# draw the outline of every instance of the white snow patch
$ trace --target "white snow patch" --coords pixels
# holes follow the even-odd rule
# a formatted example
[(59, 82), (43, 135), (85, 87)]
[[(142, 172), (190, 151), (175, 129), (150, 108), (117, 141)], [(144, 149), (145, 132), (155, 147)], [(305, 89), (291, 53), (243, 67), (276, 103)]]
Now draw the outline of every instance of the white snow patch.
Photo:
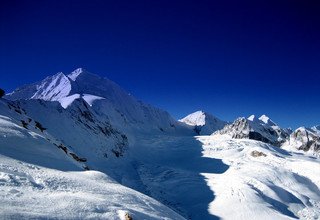
[(79, 98), (80, 98), (80, 94), (75, 94), (68, 96), (60, 99), (59, 101), (62, 107), (66, 109), (69, 105), (71, 105), (73, 101)]
[(251, 121), (252, 121), (256, 120), (256, 116), (254, 115), (249, 116), (247, 119)]
[(197, 111), (189, 115), (184, 118), (179, 120), (181, 122), (183, 122), (189, 125), (194, 126), (201, 126), (205, 125), (206, 121), (206, 116), (204, 112), (202, 111)]
[(183, 218), (155, 200), (147, 196), (119, 184), (106, 175), (96, 171), (66, 172), (50, 169), (19, 161), (4, 156), (0, 154), (0, 184), (1, 188), (0, 193), (1, 198), (0, 203), (1, 210), (0, 215), (0, 219), (116, 219), (123, 218), (126, 212), (130, 213), (136, 219), (171, 219), (182, 220)]
[(102, 97), (89, 94), (84, 94), (82, 97), (91, 107), (96, 100), (99, 100), (106, 99)]
[(261, 115), (263, 116), (259, 116), (261, 117), (258, 119), (266, 124), (270, 125), (271, 126), (277, 125), (267, 116), (265, 115)]

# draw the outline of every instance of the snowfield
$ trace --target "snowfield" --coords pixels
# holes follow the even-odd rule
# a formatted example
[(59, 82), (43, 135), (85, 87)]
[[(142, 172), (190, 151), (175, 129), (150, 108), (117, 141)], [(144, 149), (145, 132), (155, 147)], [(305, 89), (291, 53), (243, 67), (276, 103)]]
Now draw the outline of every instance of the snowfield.
[(295, 152), (289, 152), (258, 141), (241, 139), (232, 139), (226, 135), (214, 135), (212, 136), (198, 136), (197, 139), (203, 143), (203, 153), (204, 157), (213, 158), (220, 158), (222, 161), (230, 166), (228, 170), (221, 174), (215, 174), (203, 173), (207, 180), (209, 186), (216, 196), (215, 200), (210, 203), (209, 212), (224, 219), (293, 219), (297, 218), (304, 219), (320, 219), (320, 162), (318, 158)]
[(9, 102), (0, 99), (0, 219), (124, 219), (127, 213), (134, 219), (185, 219), (159, 202), (143, 194), (122, 185), (106, 174), (98, 171), (84, 171), (84, 162), (75, 160), (71, 154), (76, 152), (57, 144), (57, 140), (44, 130), (39, 129), (33, 119), (24, 114), (24, 109), (14, 106)]
[(183, 219), (183, 218), (155, 200), (151, 198), (119, 184), (103, 173), (96, 171), (88, 171), (68, 172), (42, 167), (16, 160), (0, 155), (0, 205), (1, 209), (0, 216), (1, 219), (124, 219), (124, 215), (128, 213), (135, 219)]

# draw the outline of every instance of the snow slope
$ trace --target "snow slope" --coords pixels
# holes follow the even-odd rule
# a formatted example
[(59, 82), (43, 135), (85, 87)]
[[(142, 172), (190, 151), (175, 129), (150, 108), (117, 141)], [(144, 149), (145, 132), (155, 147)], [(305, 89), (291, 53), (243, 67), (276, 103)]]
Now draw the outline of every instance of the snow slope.
[(208, 113), (201, 111), (197, 111), (179, 120), (181, 122), (194, 127), (194, 129), (198, 135), (209, 135), (218, 130), (222, 129), (227, 123)]
[[(136, 134), (134, 139), (129, 137), (130, 146), (126, 145), (124, 152), (116, 147), (121, 146), (123, 133), (113, 128), (107, 119), (98, 114), (81, 99), (76, 99), (67, 109), (62, 108), (58, 102), (51, 102), (39, 100), (29, 100), (11, 101), (1, 100), (0, 113), (3, 118), (0, 125), (3, 132), (0, 137), (0, 146), (1, 164), (8, 160), (11, 165), (10, 170), (4, 170), (4, 179), (12, 178), (8, 176), (13, 169), (23, 169), (17, 166), (22, 163), (26, 166), (38, 167), (35, 172), (42, 171), (43, 176), (38, 176), (30, 170), (19, 171), (24, 176), (31, 176), (25, 185), (40, 184), (39, 188), (26, 189), (22, 188), (15, 188), (11, 182), (7, 183), (6, 192), (11, 190), (20, 192), (25, 191), (25, 195), (19, 204), (29, 204), (28, 193), (33, 194), (35, 199), (39, 199), (39, 207), (27, 206), (18, 211), (18, 216), (12, 213), (17, 211), (11, 203), (3, 206), (6, 210), (6, 216), (22, 217), (48, 217), (52, 216), (60, 218), (78, 218), (77, 212), (85, 218), (101, 218), (105, 217), (113, 219), (104, 212), (114, 212), (103, 205), (96, 205), (104, 210), (101, 215), (90, 209), (79, 212), (74, 206), (75, 200), (83, 202), (84, 206), (93, 207), (91, 197), (101, 197), (107, 194), (112, 198), (106, 196), (106, 200), (110, 200), (114, 203), (122, 203), (116, 191), (96, 192), (96, 188), (82, 179), (87, 177), (81, 173), (86, 169), (103, 171), (104, 179), (112, 180), (114, 184), (128, 186), (154, 198), (184, 216), (194, 219), (211, 219), (206, 207), (213, 197), (203, 177), (198, 174), (202, 171), (211, 172), (221, 172), (225, 167), (217, 161), (202, 159), (200, 142), (196, 141), (192, 136), (182, 136), (162, 133)], [(73, 207), (75, 210), (65, 215), (55, 215), (54, 211), (61, 207), (55, 207), (51, 204), (62, 198), (56, 195), (55, 189), (60, 188), (61, 184), (66, 192), (57, 192), (60, 196), (69, 198), (65, 205)], [(160, 205), (153, 210), (162, 219), (167, 216), (170, 220), (182, 218), (168, 210), (168, 215), (162, 211), (165, 207)], [(143, 208), (136, 207), (131, 208), (129, 213), (139, 217), (143, 214), (136, 214), (137, 210), (147, 214), (146, 219), (152, 219), (153, 214)], [(85, 194), (80, 198), (69, 197), (70, 192), (72, 195), (78, 189), (86, 191), (91, 188), (90, 195)], [(39, 183), (46, 182), (47, 178), (54, 179), (55, 183), (48, 186)], [(115, 205), (120, 210), (128, 210), (128, 205), (125, 203), (121, 205)], [(75, 186), (74, 182), (77, 178), (85, 185)], [(30, 212), (38, 208), (44, 210), (43, 214)], [(35, 121), (39, 122), (45, 130), (41, 130), (35, 126)], [(8, 193), (8, 201), (13, 199)], [(218, 164), (215, 169), (211, 164)], [(19, 180), (20, 177), (11, 176)], [(17, 197), (15, 202), (22, 197)], [(73, 171), (79, 171), (75, 175)], [(95, 200), (93, 204), (99, 204)], [(105, 129), (103, 133), (100, 128)], [(78, 156), (73, 158), (72, 154)], [(68, 171), (72, 171), (72, 176)], [(51, 194), (56, 199), (51, 198)]]
[(75, 153), (72, 148), (59, 145), (59, 141), (52, 136), (32, 118), (28, 115), (27, 111), (14, 102), (10, 102), (0, 99), (0, 211), (0, 219), (112, 219), (123, 219), (126, 212), (135, 219), (183, 219), (183, 218), (154, 199), (121, 185), (106, 174), (96, 171), (83, 171), (86, 167), (86, 161), (77, 161), (71, 153)]
[(225, 135), (216, 135), (214, 136), (200, 136), (196, 138), (203, 143), (203, 153), (204, 157), (222, 159), (223, 162), (230, 166), (226, 172), (219, 174), (215, 174), (203, 173), (207, 180), (208, 184), (216, 196), (215, 200), (210, 203), (209, 209), (211, 213), (225, 219), (293, 219), (297, 218), (304, 219), (320, 219), (320, 162), (318, 158), (305, 156), (305, 154), (289, 152), (262, 142), (258, 141), (243, 139), (233, 139)]
[(22, 87), (15, 90), (14, 92), (7, 94), (7, 97), (11, 97), (13, 99), (40, 99), (53, 101), (57, 101), (69, 95), (71, 90), (71, 85), (69, 80), (67, 76), (66, 76), (61, 72), (58, 73), (52, 76), (50, 76), (46, 78), (40, 82), (29, 85), (26, 85)]
[[(136, 137), (140, 140), (132, 146), (130, 152), (134, 169), (137, 174), (136, 181), (143, 187), (140, 191), (156, 199), (182, 215), (188, 219), (202, 220), (203, 219), (217, 219), (217, 216), (211, 215), (208, 211), (208, 205), (214, 199), (214, 195), (210, 190), (206, 183), (204, 177), (199, 174), (203, 172), (213, 174), (225, 172), (228, 168), (220, 159), (204, 158), (201, 153), (202, 149), (201, 142), (197, 141), (193, 136), (161, 135), (140, 136)], [(130, 181), (134, 181), (131, 176)], [(123, 183), (131, 187), (128, 183)]]
[(1, 209), (0, 218), (5, 219), (50, 219), (54, 218), (61, 219), (116, 219), (123, 218), (125, 213), (129, 213), (134, 219), (183, 219), (182, 217), (153, 199), (119, 184), (103, 173), (95, 171), (79, 171), (65, 172), (54, 169), (47, 168), (24, 162), (0, 155), (0, 194), (1, 198), (0, 203)]

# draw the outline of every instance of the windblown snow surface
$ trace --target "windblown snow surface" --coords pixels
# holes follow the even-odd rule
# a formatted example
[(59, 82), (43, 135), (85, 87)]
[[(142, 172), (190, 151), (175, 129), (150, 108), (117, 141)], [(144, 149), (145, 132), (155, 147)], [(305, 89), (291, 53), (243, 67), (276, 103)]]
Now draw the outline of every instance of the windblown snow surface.
[(202, 173), (206, 178), (208, 184), (214, 193), (216, 197), (210, 204), (209, 209), (210, 213), (226, 219), (293, 219), (297, 218), (304, 219), (320, 219), (320, 163), (319, 158), (308, 156), (298, 152), (290, 152), (259, 141), (243, 139), (233, 139), (226, 135), (221, 135), (217, 134), (212, 136), (198, 136), (197, 139), (203, 143), (203, 153), (204, 157), (222, 159), (223, 162), (230, 166), (227, 171), (221, 174), (216, 174)]

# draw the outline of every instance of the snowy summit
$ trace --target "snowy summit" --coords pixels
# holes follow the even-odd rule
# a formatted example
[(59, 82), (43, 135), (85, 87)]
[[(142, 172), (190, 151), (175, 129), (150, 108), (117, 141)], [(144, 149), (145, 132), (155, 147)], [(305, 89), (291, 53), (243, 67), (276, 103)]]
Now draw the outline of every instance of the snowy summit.
[(210, 114), (203, 111), (197, 111), (191, 114), (190, 114), (182, 119), (179, 120), (179, 121), (188, 125), (193, 126), (197, 134), (206, 135), (212, 134), (214, 132), (218, 130), (223, 128), (227, 123)]

